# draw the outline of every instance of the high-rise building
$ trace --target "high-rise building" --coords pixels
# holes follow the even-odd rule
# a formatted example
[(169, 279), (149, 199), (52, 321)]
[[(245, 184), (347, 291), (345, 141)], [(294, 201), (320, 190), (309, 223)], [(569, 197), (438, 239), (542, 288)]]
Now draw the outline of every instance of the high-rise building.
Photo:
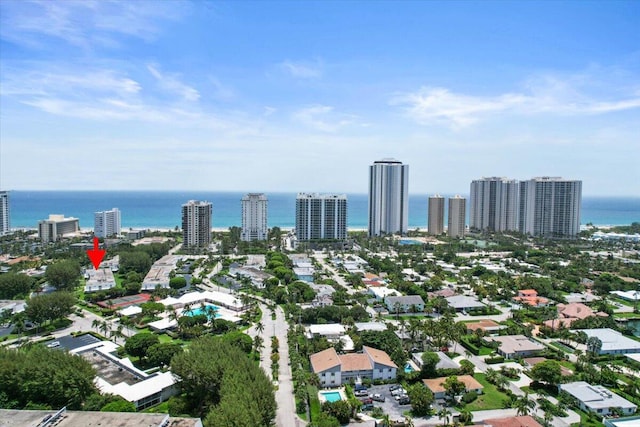
[(470, 189), (470, 216), (469, 223), (471, 229), (482, 231), (500, 232), (507, 231), (518, 231), (519, 197), (519, 188), (518, 181), (500, 177), (486, 177), (479, 180), (472, 181)]
[(408, 182), (409, 166), (393, 159), (385, 159), (375, 162), (369, 168), (369, 199), (368, 204), (369, 236), (378, 236), (384, 234), (406, 234), (408, 230)]
[(268, 235), (267, 220), (267, 197), (261, 193), (249, 193), (243, 197), (241, 202), (242, 208), (242, 223), (241, 240), (246, 241), (263, 240), (267, 240)]
[(537, 177), (520, 183), (520, 195), (519, 226), (520, 232), (534, 236), (553, 237), (566, 237), (573, 238), (579, 233), (582, 192), (582, 181), (565, 179), (558, 177)]
[(111, 209), (113, 210), (97, 212), (94, 213), (94, 234), (95, 236), (104, 238), (115, 235), (119, 235), (121, 232), (121, 214), (118, 208)]
[(46, 243), (51, 242), (55, 242), (59, 239), (68, 235), (74, 235), (80, 231), (79, 223), (79, 219), (71, 217), (67, 218), (60, 214), (50, 214), (48, 219), (39, 221), (38, 226), (38, 235), (41, 240)]
[(466, 199), (458, 195), (448, 199), (448, 224), (447, 235), (450, 237), (464, 237), (465, 233), (466, 202)]
[(183, 247), (188, 248), (206, 248), (211, 243), (212, 203), (204, 201), (199, 201), (191, 200), (182, 206), (182, 220), (183, 242)]
[(435, 195), (428, 198), (428, 233), (432, 235), (441, 235), (444, 231), (444, 209), (445, 201), (444, 197), (439, 195)]
[(296, 199), (296, 236), (299, 241), (304, 241), (325, 239), (330, 240), (343, 240), (347, 238), (347, 199), (346, 195), (308, 193), (299, 193)]
[(0, 236), (7, 235), (10, 231), (10, 220), (9, 199), (9, 195), (8, 191), (0, 191)]

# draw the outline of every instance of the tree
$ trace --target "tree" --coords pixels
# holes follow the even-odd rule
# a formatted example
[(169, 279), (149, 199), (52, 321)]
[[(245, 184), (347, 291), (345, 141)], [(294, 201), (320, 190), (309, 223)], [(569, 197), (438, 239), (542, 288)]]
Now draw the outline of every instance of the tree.
[(77, 286), (81, 273), (80, 265), (75, 260), (62, 260), (54, 263), (48, 266), (45, 272), (45, 278), (49, 284), (59, 290), (73, 290)]
[(340, 400), (335, 402), (324, 402), (322, 406), (322, 410), (330, 415), (334, 416), (338, 420), (340, 424), (346, 424), (349, 422), (351, 415), (351, 406), (346, 400)]
[(446, 379), (442, 385), (445, 390), (445, 393), (448, 397), (451, 402), (455, 401), (456, 397), (461, 394), (466, 390), (466, 385), (462, 382), (458, 380), (457, 376), (451, 376)]
[(408, 395), (410, 399), (413, 413), (416, 415), (420, 416), (428, 414), (434, 401), (434, 397), (432, 392), (425, 385), (421, 383), (417, 383), (409, 387), (408, 391)]
[(204, 425), (209, 426), (265, 427), (270, 426), (275, 416), (276, 403), (271, 382), (262, 369), (247, 357), (241, 350), (218, 338), (207, 336), (195, 340), (190, 344), (188, 352), (183, 352), (174, 356), (171, 362), (171, 371), (181, 379), (180, 386), (186, 400), (198, 416), (205, 416)]
[(25, 274), (6, 273), (4, 274), (0, 274), (0, 299), (13, 299), (20, 296), (24, 297), (28, 295), (32, 288), (33, 284), (33, 279)]
[(598, 356), (601, 350), (602, 346), (602, 341), (597, 337), (593, 336), (589, 338), (588, 339), (586, 345), (588, 354), (592, 357), (594, 357)]
[(321, 412), (309, 425), (309, 427), (340, 427), (340, 422), (333, 416), (325, 412)]
[(135, 272), (143, 276), (145, 276), (151, 268), (152, 262), (151, 256), (145, 252), (136, 250), (136, 251), (121, 252), (119, 264), (121, 273), (125, 274), (131, 272)]
[(185, 278), (182, 276), (177, 276), (170, 279), (169, 284), (170, 288), (175, 289), (180, 289), (186, 286), (187, 283)]
[(446, 427), (449, 423), (449, 416), (453, 415), (452, 414), (446, 407), (442, 407), (438, 412), (438, 416), (442, 421), (443, 419), (443, 423)]
[(90, 363), (80, 356), (70, 354), (65, 352), (34, 345), (15, 349), (0, 347), (0, 395), (4, 395), (6, 400), (13, 401), (16, 408), (24, 408), (28, 403), (56, 408), (66, 406), (70, 409), (80, 409), (84, 400), (98, 391), (93, 383), (96, 373)]
[(460, 413), (459, 417), (458, 418), (459, 422), (465, 425), (471, 424), (473, 420), (473, 413), (467, 409), (463, 409)]
[(148, 301), (140, 305), (140, 306), (142, 310), (142, 315), (145, 316), (150, 316), (152, 317), (159, 313), (164, 311), (165, 310), (165, 306), (161, 303), (152, 301)]
[(436, 366), (440, 361), (438, 354), (434, 352), (424, 352), (422, 355), (422, 359), (423, 365), (422, 363), (420, 378), (437, 378), (437, 371)]
[(47, 321), (51, 321), (63, 318), (72, 313), (76, 299), (71, 293), (59, 291), (32, 297), (27, 301), (25, 309), (25, 314), (27, 318), (38, 324), (42, 324)]
[(551, 385), (556, 385), (560, 383), (561, 377), (561, 365), (557, 361), (553, 360), (547, 360), (537, 364), (531, 369), (531, 378), (537, 381), (544, 382)]
[(528, 415), (535, 406), (535, 402), (530, 398), (528, 392), (523, 395), (517, 397), (514, 403), (518, 416), (524, 416)]
[(134, 356), (141, 358), (145, 358), (147, 355), (147, 350), (154, 345), (159, 343), (159, 339), (157, 335), (146, 332), (142, 332), (134, 335), (128, 338), (125, 344), (125, 350), (129, 355)]
[(102, 412), (136, 412), (136, 406), (132, 403), (121, 398), (121, 399), (111, 402), (103, 406), (100, 410)]
[(169, 365), (173, 356), (182, 352), (183, 350), (181, 344), (171, 343), (158, 343), (149, 347), (146, 351), (146, 356), (148, 360), (151, 365), (156, 366)]

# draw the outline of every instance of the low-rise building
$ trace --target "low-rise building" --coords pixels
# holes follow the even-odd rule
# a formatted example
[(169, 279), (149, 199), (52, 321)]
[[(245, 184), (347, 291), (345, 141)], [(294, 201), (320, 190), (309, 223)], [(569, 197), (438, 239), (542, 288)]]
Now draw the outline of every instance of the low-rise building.
[(546, 306), (550, 303), (549, 299), (538, 295), (537, 291), (533, 289), (526, 289), (524, 290), (518, 290), (518, 296), (513, 298), (514, 301), (534, 307), (541, 307)]
[(605, 416), (610, 414), (612, 408), (619, 408), (624, 415), (632, 415), (637, 409), (637, 405), (612, 392), (608, 389), (600, 385), (591, 385), (583, 381), (564, 384), (560, 384), (559, 389), (568, 393), (575, 398), (578, 402), (580, 409), (587, 411), (593, 412), (599, 415)]
[(506, 327), (492, 320), (486, 319), (482, 319), (477, 321), (468, 323), (465, 324), (468, 332), (472, 333), (477, 330), (481, 330), (487, 335), (494, 334), (498, 333), (500, 329), (504, 329)]
[[(438, 351), (436, 353), (440, 360), (436, 365), (436, 369), (460, 369), (460, 364), (455, 361), (448, 356), (444, 352)], [(418, 368), (422, 369), (423, 362), (422, 358), (424, 353), (420, 352), (418, 353), (412, 353), (412, 359), (415, 363)]]
[(569, 328), (574, 321), (584, 319), (593, 316), (607, 317), (609, 314), (602, 312), (595, 312), (588, 306), (579, 302), (575, 302), (567, 304), (557, 304), (557, 309), (558, 315), (557, 319), (551, 319), (544, 322), (544, 325), (550, 328), (555, 329), (562, 327), (566, 327)]
[(155, 262), (143, 280), (142, 286), (142, 290), (147, 291), (154, 291), (157, 287), (164, 288), (169, 288), (170, 274), (176, 267), (177, 263), (181, 258), (180, 256), (172, 255), (166, 255)]
[(498, 353), (508, 359), (512, 359), (521, 357), (532, 356), (545, 348), (544, 345), (534, 340), (523, 335), (511, 335), (507, 336), (499, 336), (487, 338), (489, 341), (499, 342)]
[(419, 313), (424, 311), (424, 302), (422, 298), (418, 295), (408, 295), (406, 296), (388, 296), (384, 298), (384, 302), (389, 312), (396, 313), (396, 312), (405, 313)]
[(312, 372), (318, 376), (321, 387), (335, 387), (352, 380), (361, 380), (365, 378), (372, 380), (388, 380), (396, 378), (397, 366), (384, 351), (365, 346), (364, 345), (362, 353), (355, 353), (338, 355), (333, 347), (311, 355), (310, 359)]
[(478, 309), (485, 307), (485, 304), (479, 301), (474, 297), (463, 295), (456, 295), (449, 297), (445, 298), (449, 306), (453, 308), (458, 312), (469, 311), (469, 310)]
[[(617, 354), (640, 353), (640, 342), (631, 339), (612, 329), (606, 328), (601, 328), (599, 329), (581, 329), (580, 331), (585, 333), (588, 338), (595, 337), (601, 341), (602, 345), (599, 354)], [(577, 332), (576, 330), (571, 332)]]
[(389, 288), (385, 286), (370, 286), (367, 291), (370, 295), (374, 296), (377, 301), (383, 301), (386, 297), (391, 296), (401, 296), (400, 292), (394, 289)]
[(247, 277), (251, 282), (252, 286), (258, 289), (264, 289), (266, 286), (266, 281), (273, 276), (266, 272), (254, 267), (245, 266), (241, 266), (237, 265), (231, 265), (229, 269), (229, 275), (232, 276)]
[[(422, 380), (426, 387), (430, 389), (433, 394), (435, 399), (444, 399), (446, 396), (446, 390), (443, 385), (448, 377), (438, 377), (440, 378), (428, 379), (424, 379)], [(476, 379), (469, 375), (463, 375), (457, 376), (457, 380), (465, 384), (465, 392), (469, 392), (474, 391), (479, 394), (482, 394), (484, 386), (477, 381)]]
[(499, 418), (484, 419), (481, 424), (484, 427), (542, 427), (542, 425), (535, 420), (532, 416), (526, 415), (527, 416), (522, 416)]
[(88, 293), (111, 289), (117, 285), (111, 267), (102, 267), (98, 269), (86, 269), (85, 276), (86, 279), (84, 292)]

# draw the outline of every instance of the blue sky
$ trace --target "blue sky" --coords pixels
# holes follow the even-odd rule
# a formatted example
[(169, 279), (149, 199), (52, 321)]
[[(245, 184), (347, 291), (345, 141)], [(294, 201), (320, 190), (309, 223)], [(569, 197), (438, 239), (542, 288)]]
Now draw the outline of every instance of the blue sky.
[(582, 179), (584, 195), (640, 195), (640, 2), (533, 2), (332, 1), (328, 2), (98, 1), (5, 1), (0, 2), (0, 188), (5, 189), (115, 189), (367, 192), (368, 165), (379, 158), (394, 157), (410, 165), (410, 193), (468, 193), (470, 180), (493, 175), (522, 179), (545, 175)]

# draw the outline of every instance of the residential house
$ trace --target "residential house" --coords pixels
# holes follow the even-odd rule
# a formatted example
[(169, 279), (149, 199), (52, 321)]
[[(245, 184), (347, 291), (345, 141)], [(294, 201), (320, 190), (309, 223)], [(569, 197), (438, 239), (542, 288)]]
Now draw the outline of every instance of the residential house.
[(578, 401), (580, 409), (586, 411), (595, 413), (602, 416), (606, 416), (610, 414), (612, 408), (619, 408), (624, 415), (630, 415), (636, 412), (637, 405), (612, 392), (608, 389), (600, 385), (591, 385), (583, 381), (564, 384), (560, 384), (559, 389), (568, 393)]
[(528, 415), (524, 416), (517, 416), (513, 417), (497, 418), (487, 419), (483, 420), (481, 425), (484, 427), (542, 427), (542, 425), (535, 420), (532, 416)]
[(584, 319), (593, 316), (598, 316), (607, 317), (609, 314), (602, 312), (595, 312), (588, 306), (579, 302), (573, 302), (575, 303), (563, 304), (558, 304), (557, 306), (558, 318), (545, 321), (544, 325), (550, 328), (555, 329), (559, 328), (563, 326), (569, 328), (574, 321)]
[(534, 340), (523, 335), (511, 335), (507, 336), (488, 337), (489, 341), (499, 342), (498, 353), (508, 359), (512, 359), (521, 357), (532, 356), (545, 348), (544, 345)]
[(396, 378), (397, 366), (384, 351), (365, 346), (364, 345), (362, 353), (355, 353), (338, 355), (333, 347), (311, 355), (310, 359), (312, 372), (318, 375), (321, 387), (335, 387), (348, 382), (352, 379), (355, 380), (367, 378), (371, 380), (390, 380)]
[(518, 290), (518, 296), (513, 298), (514, 301), (534, 307), (543, 307), (549, 305), (549, 299), (538, 295), (537, 291), (533, 289), (527, 289), (523, 290)]
[(500, 329), (504, 329), (506, 327), (492, 320), (487, 319), (483, 319), (475, 322), (468, 323), (465, 325), (469, 333), (472, 333), (479, 329), (483, 331), (486, 335), (497, 334)]
[[(438, 377), (440, 378), (428, 379), (424, 379), (422, 380), (426, 387), (430, 389), (433, 394), (435, 399), (444, 399), (446, 396), (446, 391), (443, 385), (448, 377)], [(465, 384), (465, 392), (469, 392), (474, 391), (479, 394), (482, 394), (484, 387), (476, 379), (469, 375), (463, 375), (457, 376), (457, 380)]]
[(458, 312), (465, 312), (469, 310), (477, 309), (485, 307), (485, 304), (479, 301), (474, 297), (467, 296), (463, 295), (454, 295), (456, 296), (446, 297), (445, 299), (450, 307), (454, 308)]
[(403, 313), (419, 313), (424, 311), (424, 302), (422, 298), (418, 295), (409, 295), (405, 296), (388, 296), (384, 298), (384, 302), (386, 306), (390, 313), (394, 313), (398, 312)]
[(614, 330), (607, 328), (601, 328), (599, 329), (582, 329), (580, 331), (585, 333), (589, 338), (596, 337), (601, 341), (602, 345), (599, 354), (617, 354), (640, 353), (640, 342), (631, 339)]

